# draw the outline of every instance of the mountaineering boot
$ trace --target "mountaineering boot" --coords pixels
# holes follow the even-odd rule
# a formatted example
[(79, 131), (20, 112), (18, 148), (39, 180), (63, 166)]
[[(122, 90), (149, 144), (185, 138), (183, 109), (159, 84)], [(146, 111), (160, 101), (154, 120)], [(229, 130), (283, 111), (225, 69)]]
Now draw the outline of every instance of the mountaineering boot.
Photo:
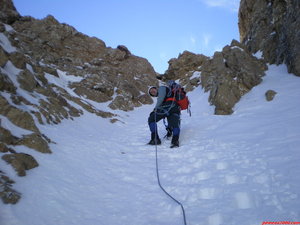
[(179, 147), (179, 136), (177, 135), (173, 135), (170, 148)]
[(151, 139), (148, 144), (149, 145), (160, 145), (161, 143), (161, 141), (158, 135), (154, 133), (151, 133)]

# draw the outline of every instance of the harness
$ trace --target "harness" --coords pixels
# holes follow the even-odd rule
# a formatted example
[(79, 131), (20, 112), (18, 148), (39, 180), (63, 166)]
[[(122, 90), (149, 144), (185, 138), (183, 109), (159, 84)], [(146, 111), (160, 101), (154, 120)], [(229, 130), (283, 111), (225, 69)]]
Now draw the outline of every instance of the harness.
[(174, 95), (174, 97), (170, 97), (165, 99), (164, 102), (171, 101), (175, 101), (176, 103), (175, 97)]

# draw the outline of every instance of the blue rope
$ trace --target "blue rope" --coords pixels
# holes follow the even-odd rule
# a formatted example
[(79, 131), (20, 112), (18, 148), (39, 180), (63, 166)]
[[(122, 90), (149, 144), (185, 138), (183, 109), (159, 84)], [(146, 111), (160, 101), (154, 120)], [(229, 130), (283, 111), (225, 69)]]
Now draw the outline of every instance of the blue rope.
[[(157, 139), (156, 141), (157, 137), (157, 126), (155, 129), (155, 142), (156, 158), (156, 172), (158, 184), (162, 191), (169, 197), (179, 205), (180, 205), (180, 206), (182, 210), (184, 225), (188, 224), (186, 222), (186, 220), (185, 211), (183, 206), (181, 202), (180, 202), (176, 199), (164, 189), (160, 182), (159, 172), (158, 165), (158, 156)], [(156, 111), (155, 113), (155, 124), (156, 122)]]

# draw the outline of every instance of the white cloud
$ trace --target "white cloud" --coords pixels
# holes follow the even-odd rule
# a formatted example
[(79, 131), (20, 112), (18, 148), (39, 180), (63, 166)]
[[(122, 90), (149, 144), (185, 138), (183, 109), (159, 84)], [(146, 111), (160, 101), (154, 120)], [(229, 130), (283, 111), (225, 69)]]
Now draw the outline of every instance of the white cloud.
[(240, 0), (199, 0), (210, 7), (220, 7), (224, 8), (237, 12), (239, 8)]
[(191, 36), (190, 39), (191, 42), (194, 46), (196, 43), (196, 38), (193, 36)]
[(197, 50), (198, 39), (197, 35), (191, 34), (187, 35), (185, 35), (180, 37), (179, 41), (180, 45), (180, 52), (182, 52), (186, 50), (189, 51), (193, 52)]
[(203, 34), (203, 43), (204, 47), (208, 47), (211, 39), (213, 37), (209, 34)]

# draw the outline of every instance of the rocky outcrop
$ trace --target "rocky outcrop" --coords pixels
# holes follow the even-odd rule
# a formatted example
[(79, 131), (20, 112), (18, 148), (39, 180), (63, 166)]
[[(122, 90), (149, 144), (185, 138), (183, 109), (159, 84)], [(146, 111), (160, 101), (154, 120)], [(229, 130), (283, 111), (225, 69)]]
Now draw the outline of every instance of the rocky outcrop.
[(5, 176), (3, 172), (0, 169), (0, 197), (5, 204), (16, 204), (19, 200), (21, 198), (21, 194), (12, 188), (12, 184), (15, 182), (9, 178), (10, 177)]
[(2, 156), (2, 159), (8, 163), (11, 164), (18, 174), (20, 176), (25, 176), (26, 174), (26, 170), (29, 170), (34, 168), (38, 166), (38, 164), (37, 162), (31, 155), (23, 153), (15, 153), (11, 154), (6, 154)]
[(201, 54), (197, 54), (187, 51), (185, 51), (181, 54), (179, 54), (178, 58), (174, 58), (169, 60), (168, 64), (169, 64), (168, 70), (167, 70), (162, 78), (164, 80), (171, 80), (182, 79), (181, 83), (186, 84), (187, 82), (185, 78), (186, 77), (190, 77), (191, 73), (189, 72), (200, 70), (203, 63), (210, 59), (207, 57)]
[(20, 16), (18, 12), (17, 12), (15, 7), (14, 6), (12, 1), (4, 0), (0, 0), (0, 21), (5, 22), (3, 23), (9, 24), (13, 23), (15, 21), (20, 18)]
[(267, 101), (272, 101), (277, 93), (278, 92), (276, 92), (273, 90), (268, 90), (265, 94), (265, 95)]
[[(115, 49), (107, 48), (104, 42), (96, 38), (92, 38), (80, 33), (70, 26), (65, 24), (60, 24), (53, 16), (49, 16), (42, 20), (37, 20), (30, 17), (24, 17), (12, 24), (16, 32), (11, 33), (11, 40), (21, 49), (23, 54), (29, 55), (37, 63), (32, 67), (36, 71), (44, 71), (44, 68), (40, 68), (41, 63), (48, 65), (50, 71), (48, 73), (55, 75), (52, 71), (58, 69), (62, 71), (66, 71), (68, 76), (70, 74), (82, 78), (81, 80), (70, 84), (76, 94), (87, 98), (97, 102), (116, 101), (112, 105), (112, 109), (132, 110), (134, 106), (138, 106), (144, 103), (151, 103), (152, 99), (145, 94), (149, 85), (158, 84), (155, 78), (156, 74), (153, 68), (146, 59), (132, 55), (126, 47), (121, 45)], [(124, 107), (117, 103), (120, 98), (129, 103), (128, 107)], [(132, 93), (128, 95), (126, 88), (130, 82), (130, 89)], [(24, 62), (23, 65), (15, 65), (17, 68), (24, 67)], [(21, 61), (26, 62), (25, 57)]]
[(264, 72), (267, 68), (265, 63), (255, 57), (249, 52), (247, 51), (246, 46), (234, 40), (230, 46), (225, 46), (221, 52), (216, 52), (212, 58), (187, 52), (179, 55), (178, 59), (173, 59), (169, 61), (169, 67), (162, 79), (166, 80), (170, 79), (177, 80), (183, 85), (188, 92), (195, 87), (201, 85), (204, 89), (210, 93), (209, 98), (210, 103), (215, 106), (215, 114), (220, 115), (227, 115), (232, 113), (234, 106), (244, 94), (250, 91), (255, 86), (261, 82)]
[(240, 41), (247, 46), (247, 48), (251, 53), (255, 53), (261, 51), (264, 58), (269, 64), (280, 64), (284, 63), (287, 65), (289, 73), (293, 73), (300, 77), (300, 1), (294, 0), (241, 0), (239, 11), (239, 21)]

